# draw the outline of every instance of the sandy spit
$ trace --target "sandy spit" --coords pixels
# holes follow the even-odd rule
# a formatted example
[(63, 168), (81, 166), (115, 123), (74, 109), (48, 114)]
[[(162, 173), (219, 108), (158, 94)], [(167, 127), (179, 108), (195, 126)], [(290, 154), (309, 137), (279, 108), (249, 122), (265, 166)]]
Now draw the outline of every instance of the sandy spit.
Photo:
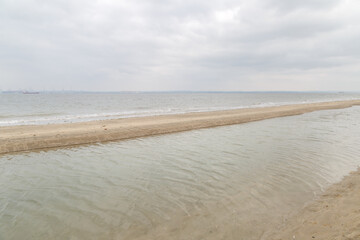
[(22, 151), (87, 144), (109, 141), (119, 140), (191, 130), (196, 129), (244, 123), (249, 122), (278, 117), (296, 115), (319, 110), (346, 108), (356, 105), (360, 105), (360, 100), (350, 100), (348, 101), (342, 101), (289, 105), (261, 108), (252, 108), (233, 110), (169, 115), (144, 117), (77, 123), (41, 125), (0, 127), (0, 154)]
[(306, 239), (337, 240), (360, 240), (360, 168), (358, 171), (354, 172), (347, 176), (340, 182), (331, 186), (318, 199), (308, 205), (298, 213), (285, 222), (285, 224), (271, 234), (265, 239), (278, 240), (302, 240)]

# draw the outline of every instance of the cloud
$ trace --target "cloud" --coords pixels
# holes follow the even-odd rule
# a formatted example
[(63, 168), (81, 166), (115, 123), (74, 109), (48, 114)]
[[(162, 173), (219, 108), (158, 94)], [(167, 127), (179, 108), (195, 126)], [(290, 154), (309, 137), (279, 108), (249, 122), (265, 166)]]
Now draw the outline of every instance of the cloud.
[[(296, 1), (274, 0), (234, 1), (203, 0), (187, 1), (172, 0), (168, 1), (84, 1), (45, 1), (41, 0), (23, 1), (0, 0), (0, 76), (0, 89), (22, 89), (57, 90), (61, 89), (114, 91), (141, 90), (328, 90), (326, 82), (331, 83), (331, 89), (346, 90), (360, 90), (357, 78), (358, 72), (360, 49), (358, 45), (360, 34), (360, 3), (355, 0), (338, 0)], [(342, 75), (347, 77), (347, 81), (333, 79)]]
[(282, 11), (283, 12), (287, 12), (296, 10), (300, 9), (313, 10), (327, 11), (330, 8), (332, 8), (341, 3), (341, 0), (294, 0), (290, 1), (278, 0), (269, 0), (268, 2), (269, 6), (277, 9)]

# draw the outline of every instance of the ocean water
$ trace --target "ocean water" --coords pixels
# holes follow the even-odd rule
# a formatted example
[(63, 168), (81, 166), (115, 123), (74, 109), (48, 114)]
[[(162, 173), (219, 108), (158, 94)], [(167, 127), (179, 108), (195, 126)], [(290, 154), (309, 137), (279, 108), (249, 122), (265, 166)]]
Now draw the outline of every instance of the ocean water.
[[(97, 239), (222, 239), (260, 239), (290, 215), (295, 213), (324, 190), (360, 165), (360, 106), (351, 108), (321, 111), (295, 116), (271, 119), (257, 122), (157, 136), (117, 142), (51, 150), (0, 155), (0, 239)], [(263, 104), (260, 100), (255, 104)]]
[(105, 93), (43, 93), (41, 94), (0, 94), (0, 126), (17, 125), (27, 125), (57, 123), (63, 123), (95, 120), (154, 115), (173, 114), (191, 112), (208, 111), (254, 107), (259, 107), (303, 103), (340, 100), (359, 99), (360, 93)]

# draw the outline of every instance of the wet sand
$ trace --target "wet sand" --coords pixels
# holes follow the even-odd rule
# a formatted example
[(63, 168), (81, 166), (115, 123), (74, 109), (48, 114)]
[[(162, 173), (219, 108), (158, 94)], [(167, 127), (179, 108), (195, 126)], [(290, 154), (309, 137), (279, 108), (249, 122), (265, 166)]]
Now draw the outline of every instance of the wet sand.
[(343, 101), (316, 103), (290, 105), (260, 108), (252, 108), (222, 111), (180, 114), (120, 119), (75, 123), (43, 125), (20, 126), (0, 127), (0, 154), (23, 151), (88, 144), (141, 137), (185, 131), (204, 128), (244, 123), (278, 117), (297, 115), (314, 111), (323, 110), (345, 108), (360, 104), (360, 100), (350, 100), (348, 101)]
[(286, 221), (285, 224), (271, 234), (266, 239), (278, 240), (307, 239), (352, 240), (360, 240), (360, 170), (358, 170), (345, 177), (341, 182), (333, 185), (322, 195), (316, 200), (308, 205), (297, 214)]

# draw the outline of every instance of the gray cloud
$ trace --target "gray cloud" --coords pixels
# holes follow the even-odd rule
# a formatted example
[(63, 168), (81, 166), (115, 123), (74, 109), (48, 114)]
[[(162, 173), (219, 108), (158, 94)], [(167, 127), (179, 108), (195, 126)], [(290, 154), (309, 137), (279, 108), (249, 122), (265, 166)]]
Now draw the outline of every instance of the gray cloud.
[(269, 3), (269, 7), (273, 7), (285, 12), (292, 11), (300, 9), (305, 9), (310, 10), (314, 9), (319, 10), (327, 10), (330, 8), (332, 8), (341, 3), (341, 0), (294, 0), (290, 1), (278, 0), (269, 0), (268, 3)]
[(20, 1), (0, 0), (0, 89), (79, 90), (119, 90), (317, 90), (360, 90), (359, 71), (360, 61), (360, 49), (358, 45), (360, 34), (360, 3), (355, 0), (346, 0), (288, 1), (284, 0), (226, 1), (206, 1), (202, 0), (190, 1), (96, 1), (49, 1), (35, 0)]

